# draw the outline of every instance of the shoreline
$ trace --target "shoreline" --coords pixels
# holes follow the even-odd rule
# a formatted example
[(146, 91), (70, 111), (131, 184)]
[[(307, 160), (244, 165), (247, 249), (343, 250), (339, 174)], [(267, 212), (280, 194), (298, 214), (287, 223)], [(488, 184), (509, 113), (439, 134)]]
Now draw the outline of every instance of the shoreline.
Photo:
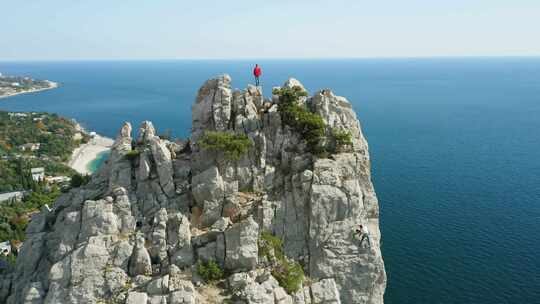
[(19, 92), (15, 93), (11, 93), (6, 95), (2, 95), (1, 94), (0, 99), (5, 98), (7, 98), (19, 95), (33, 93), (49, 90), (51, 90), (59, 87), (59, 84), (55, 82), (49, 81), (50, 86), (46, 88), (34, 89)]
[(88, 163), (86, 167), (91, 174), (93, 174), (97, 172), (103, 163), (110, 155), (111, 150), (104, 150), (106, 151), (99, 152), (95, 158), (91, 161)]
[(67, 165), (72, 168), (81, 174), (92, 174), (91, 170), (89, 165), (104, 152), (109, 151), (114, 143), (114, 140), (110, 138), (97, 135), (87, 143), (80, 146), (74, 150), (70, 159)]

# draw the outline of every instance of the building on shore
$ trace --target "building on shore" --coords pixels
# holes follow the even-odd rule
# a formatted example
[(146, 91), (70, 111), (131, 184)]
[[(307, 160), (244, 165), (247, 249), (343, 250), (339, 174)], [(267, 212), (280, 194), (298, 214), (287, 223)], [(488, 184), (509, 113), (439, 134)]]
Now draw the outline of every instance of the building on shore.
[(40, 181), (44, 180), (45, 176), (45, 170), (43, 167), (40, 167), (36, 168), (32, 168), (31, 171), (32, 179), (35, 181)]
[(29, 115), (25, 113), (14, 112), (11, 112), (7, 114), (12, 118), (15, 117), (15, 118), (22, 117), (26, 117)]
[(21, 151), (36, 151), (40, 149), (40, 143), (28, 143), (26, 144), (20, 145), (19, 147)]
[(12, 192), (4, 193), (0, 194), (0, 202), (8, 201), (13, 200), (19, 202), (22, 200), (25, 194), (25, 192), (23, 191), (16, 191)]
[(67, 176), (47, 176), (46, 178), (45, 176), (45, 181), (50, 184), (56, 184), (69, 183), (71, 180), (71, 178)]

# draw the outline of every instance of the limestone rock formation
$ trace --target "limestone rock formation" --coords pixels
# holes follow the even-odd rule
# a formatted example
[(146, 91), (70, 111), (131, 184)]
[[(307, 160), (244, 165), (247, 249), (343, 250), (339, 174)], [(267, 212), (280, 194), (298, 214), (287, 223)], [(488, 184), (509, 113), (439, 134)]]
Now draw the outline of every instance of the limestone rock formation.
[[(225, 75), (206, 81), (201, 87), (192, 108), (192, 135), (190, 141), (173, 143), (159, 138), (151, 122), (144, 121), (135, 137), (129, 122), (122, 126), (109, 159), (87, 185), (70, 191), (59, 198), (50, 212), (44, 209), (33, 217), (14, 272), (0, 277), (0, 303), (16, 304), (25, 303), (121, 303), (136, 304), (159, 303), (224, 303), (300, 304), (360, 303), (381, 304), (386, 284), (386, 275), (379, 245), (378, 204), (371, 180), (368, 146), (355, 113), (347, 100), (325, 89), (311, 96), (298, 98), (298, 104), (322, 119), (325, 126), (323, 144), (331, 143), (332, 130), (345, 130), (350, 138), (346, 148), (318, 154), (309, 148), (303, 134), (282, 120), (279, 95), (265, 100), (259, 87), (250, 86), (242, 91), (231, 89), (231, 78)], [(249, 148), (236, 159), (228, 158), (224, 151), (207, 149), (202, 143), (208, 131), (227, 132), (249, 140)], [(207, 262), (222, 270), (219, 284), (207, 284), (202, 268)], [(371, 233), (371, 248), (361, 243), (353, 231), (360, 224), (367, 225)], [(283, 87), (305, 89), (299, 81), (290, 78)], [(306, 277), (291, 277), (296, 264)], [(262, 239), (263, 234), (272, 236), (272, 249)]]

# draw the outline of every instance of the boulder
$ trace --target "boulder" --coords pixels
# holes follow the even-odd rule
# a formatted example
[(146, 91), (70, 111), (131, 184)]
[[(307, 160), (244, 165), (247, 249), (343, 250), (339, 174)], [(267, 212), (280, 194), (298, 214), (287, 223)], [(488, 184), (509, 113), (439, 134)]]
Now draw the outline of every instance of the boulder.
[(173, 283), (170, 278), (169, 288), (172, 291), (169, 298), (169, 304), (197, 304), (197, 298), (198, 294), (193, 285), (190, 281), (176, 279)]
[(126, 302), (126, 304), (147, 304), (148, 300), (148, 296), (146, 293), (140, 292), (129, 292), (128, 295)]
[(174, 196), (175, 192), (175, 188), (173, 180), (173, 170), (172, 159), (171, 154), (165, 143), (160, 140), (158, 136), (155, 136), (149, 139), (151, 149), (154, 162), (157, 169), (157, 173), (159, 178), (159, 183), (165, 194), (169, 197)]
[(192, 178), (192, 194), (194, 198), (197, 203), (202, 204), (207, 201), (218, 201), (223, 199), (224, 193), (224, 183), (222, 178), (217, 167), (213, 166), (202, 172)]
[(149, 253), (145, 247), (145, 240), (143, 236), (139, 235), (137, 239), (136, 245), (134, 246), (132, 254), (129, 263), (129, 273), (131, 276), (144, 275), (152, 275), (152, 265)]
[(320, 281), (315, 283), (311, 285), (312, 304), (341, 304), (340, 297), (335, 281), (332, 279), (324, 279)]
[(169, 275), (166, 275), (162, 277), (159, 277), (149, 282), (146, 288), (146, 291), (148, 295), (156, 295), (167, 294), (169, 290)]
[(23, 302), (29, 304), (39, 304), (43, 303), (43, 298), (45, 294), (41, 282), (34, 282), (29, 285), (23, 293), (24, 297), (24, 298)]
[(235, 272), (244, 271), (248, 271), (255, 268), (258, 262), (258, 249), (259, 227), (252, 217), (250, 217), (245, 220), (233, 226), (229, 229), (225, 231), (225, 244), (226, 248), (225, 261), (225, 268), (230, 271)]

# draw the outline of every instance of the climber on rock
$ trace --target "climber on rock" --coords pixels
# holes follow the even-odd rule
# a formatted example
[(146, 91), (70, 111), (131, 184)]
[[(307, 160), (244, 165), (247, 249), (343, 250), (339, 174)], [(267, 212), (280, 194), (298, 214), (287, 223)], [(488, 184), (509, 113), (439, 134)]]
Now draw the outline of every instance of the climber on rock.
[(253, 73), (255, 78), (256, 86), (258, 86), (260, 85), (259, 78), (262, 74), (262, 70), (258, 64), (257, 63), (253, 71)]
[(363, 241), (366, 239), (368, 244), (368, 246), (371, 250), (371, 243), (369, 231), (367, 227), (368, 226), (360, 225), (359, 224), (359, 229), (356, 229), (356, 233), (361, 237), (359, 246), (362, 246)]

